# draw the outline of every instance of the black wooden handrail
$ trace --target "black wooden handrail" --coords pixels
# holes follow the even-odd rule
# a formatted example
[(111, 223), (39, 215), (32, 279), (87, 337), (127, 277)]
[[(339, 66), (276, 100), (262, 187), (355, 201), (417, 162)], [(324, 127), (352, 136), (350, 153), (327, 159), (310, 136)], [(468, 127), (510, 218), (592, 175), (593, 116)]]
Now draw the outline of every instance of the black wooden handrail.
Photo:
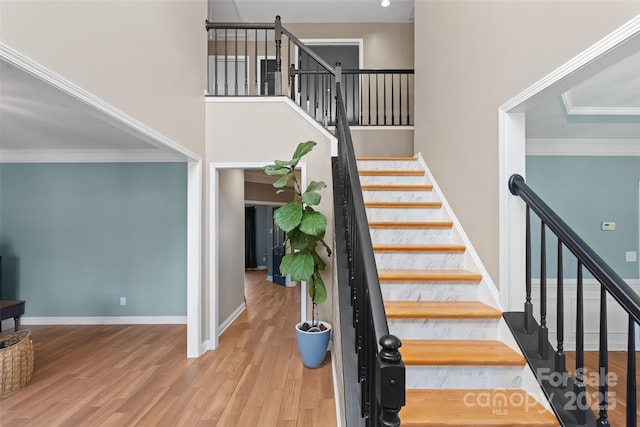
[(249, 23), (217, 22), (213, 22), (206, 20), (205, 25), (206, 30), (229, 29), (264, 29), (266, 30), (271, 29), (275, 29), (275, 23)]
[(607, 290), (622, 307), (628, 313), (633, 317), (636, 322), (640, 324), (640, 296), (597, 254), (526, 184), (522, 176), (515, 174), (509, 178), (509, 188), (511, 193), (522, 198), (527, 204), (562, 241), (567, 248), (575, 255), (597, 280), (605, 286)]
[[(635, 336), (636, 325), (640, 322), (640, 296), (553, 211), (525, 182), (523, 177), (516, 174), (509, 178), (509, 190), (526, 203), (525, 228), (525, 296), (524, 312), (512, 312), (502, 314), (516, 339), (563, 426), (568, 427), (590, 425), (608, 427), (609, 395), (609, 344), (607, 294), (611, 295), (628, 315), (627, 348), (627, 368), (626, 427), (637, 427), (636, 361)], [(599, 283), (600, 304), (599, 308), (598, 377), (597, 408), (590, 406), (585, 379), (585, 303), (583, 271), (585, 267)], [(567, 371), (564, 351), (565, 321), (563, 250), (565, 246), (577, 260), (575, 310), (575, 376), (571, 377)], [(554, 352), (548, 337), (547, 308), (548, 302), (546, 260), (547, 256), (546, 233), (548, 228), (557, 238), (557, 278), (556, 287), (557, 344)], [(540, 289), (539, 326), (533, 316), (531, 261), (531, 211), (540, 218)], [(566, 379), (562, 381), (550, 381), (545, 372), (552, 372), (554, 377)]]

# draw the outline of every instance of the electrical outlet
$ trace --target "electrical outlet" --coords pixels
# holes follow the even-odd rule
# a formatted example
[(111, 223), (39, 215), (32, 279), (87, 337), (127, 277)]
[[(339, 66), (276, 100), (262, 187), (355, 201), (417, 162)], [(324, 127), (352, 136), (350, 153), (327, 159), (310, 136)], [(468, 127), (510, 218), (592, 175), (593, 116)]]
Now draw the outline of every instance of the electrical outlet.
[(612, 231), (616, 229), (616, 223), (612, 221), (606, 221), (601, 223), (601, 229), (604, 231)]
[(126, 297), (120, 297), (120, 305), (122, 306), (126, 306)]
[(626, 262), (636, 262), (637, 260), (637, 255), (636, 251), (627, 251), (626, 254)]

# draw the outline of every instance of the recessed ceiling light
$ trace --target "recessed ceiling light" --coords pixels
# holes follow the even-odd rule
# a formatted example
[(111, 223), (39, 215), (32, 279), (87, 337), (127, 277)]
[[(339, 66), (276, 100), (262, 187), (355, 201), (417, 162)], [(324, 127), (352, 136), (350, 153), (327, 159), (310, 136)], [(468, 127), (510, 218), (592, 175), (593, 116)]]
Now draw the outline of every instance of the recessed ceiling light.
[(382, 0), (381, 5), (381, 6), (386, 8), (386, 7), (390, 6), (390, 0)]

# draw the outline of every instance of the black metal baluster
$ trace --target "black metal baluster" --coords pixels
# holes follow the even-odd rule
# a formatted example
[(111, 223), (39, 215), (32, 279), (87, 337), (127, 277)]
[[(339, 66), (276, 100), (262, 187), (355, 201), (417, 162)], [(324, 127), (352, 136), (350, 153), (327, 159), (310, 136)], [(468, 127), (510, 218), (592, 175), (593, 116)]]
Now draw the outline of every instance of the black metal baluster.
[(540, 263), (541, 261), (540, 274), (540, 313), (541, 319), (538, 338), (538, 352), (543, 360), (548, 358), (548, 330), (546, 322), (547, 310), (547, 282), (546, 259), (546, 231), (544, 222), (541, 222), (541, 256)]
[(391, 80), (391, 124), (395, 126), (395, 117), (394, 98), (394, 74), (390, 74)]
[(214, 93), (216, 96), (219, 94), (218, 83), (218, 57), (217, 46), (218, 42), (217, 37), (217, 30), (213, 29), (214, 37), (214, 89)]
[(410, 116), (410, 90), (409, 85), (410, 87), (409, 80), (409, 75), (407, 75), (407, 90), (406, 94), (407, 98), (407, 125), (411, 125)]
[(599, 412), (598, 425), (604, 427), (610, 426), (608, 419), (608, 347), (607, 324), (607, 314), (606, 291), (604, 285), (601, 284), (600, 299), (600, 323), (599, 346), (599, 391), (598, 395), (599, 399)]
[(371, 125), (371, 74), (368, 74), (368, 123), (366, 124)]
[(245, 37), (244, 48), (245, 59), (244, 63), (245, 75), (245, 83), (244, 87), (245, 95), (249, 95), (249, 90), (248, 81), (249, 77), (248, 52), (248, 29), (245, 29)]
[(264, 73), (262, 77), (264, 79), (263, 82), (263, 86), (264, 90), (263, 95), (269, 95), (268, 86), (268, 69), (267, 65), (268, 61), (268, 31), (269, 30), (265, 29), (264, 52)]
[(235, 89), (234, 95), (238, 95), (238, 43), (238, 36), (237, 38), (238, 33), (238, 29), (236, 27), (235, 32), (234, 56), (235, 60), (235, 81), (234, 85)]
[(379, 111), (379, 83), (378, 74), (376, 74), (376, 125), (379, 125), (379, 120), (380, 116)]
[(321, 107), (322, 123), (325, 127), (327, 124), (327, 117), (325, 107), (325, 103), (326, 93), (325, 88), (326, 78), (326, 74), (323, 70), (323, 72), (321, 76), (321, 86), (320, 90), (321, 94), (321, 103), (322, 101)]
[(635, 329), (635, 322), (632, 316), (629, 314), (628, 329), (627, 368), (627, 379), (626, 426), (629, 427), (637, 427), (637, 398), (636, 375), (636, 358)]
[(291, 38), (286, 38), (288, 39), (287, 60), (287, 64), (290, 64), (289, 69), (288, 81), (286, 82), (290, 85), (288, 89), (287, 94), (291, 94), (290, 95), (293, 100), (294, 94), (294, 93), (291, 89), (291, 85), (293, 82), (291, 71), (291, 66), (293, 66), (291, 59)]
[(318, 98), (319, 83), (318, 79), (319, 73), (319, 64), (316, 60), (315, 63), (315, 77), (314, 82), (315, 80), (314, 89), (314, 118), (317, 122), (318, 118), (318, 111), (319, 107)]
[(362, 125), (363, 123), (363, 98), (364, 100), (363, 93), (363, 75), (359, 73), (357, 79), (358, 79), (359, 89), (359, 112), (358, 117), (359, 115), (358, 125)]
[(563, 343), (564, 339), (564, 307), (563, 294), (564, 296), (563, 287), (563, 246), (559, 237), (558, 239), (557, 271), (557, 311), (556, 309), (557, 317), (557, 350), (555, 354), (555, 372), (561, 373), (566, 371), (566, 356), (564, 353)]
[(310, 56), (306, 54), (306, 74), (307, 72), (306, 80), (307, 84), (306, 85), (306, 110), (309, 115), (310, 113), (310, 65), (309, 60), (310, 62)]
[(386, 85), (387, 75), (388, 74), (384, 73), (382, 74), (383, 80), (383, 110), (384, 118), (383, 122), (386, 127), (387, 124), (387, 112), (386, 108), (387, 104), (387, 98)]
[(302, 53), (298, 48), (298, 70), (297, 74), (298, 78), (298, 99), (297, 103), (302, 107), (302, 92), (301, 94), (302, 88), (302, 76), (301, 72), (302, 68)]
[(531, 283), (532, 279), (531, 268), (531, 230), (530, 209), (528, 205), (526, 208), (526, 234), (525, 236), (526, 240), (525, 244), (526, 258), (526, 272), (525, 276), (526, 298), (524, 308), (524, 329), (526, 333), (531, 334), (533, 333), (534, 326), (533, 317), (533, 308), (531, 300), (531, 290), (532, 288)]
[(345, 112), (346, 116), (344, 119), (348, 121), (349, 112), (348, 105), (348, 73), (347, 75), (343, 74), (344, 78), (343, 80), (344, 82), (344, 98), (346, 99), (345, 106)]
[(355, 122), (357, 118), (356, 99), (356, 74), (352, 74), (351, 76), (352, 80), (352, 102), (353, 120), (349, 121), (348, 119), (348, 123), (353, 122)]
[(586, 420), (586, 412), (589, 408), (584, 381), (584, 319), (583, 296), (583, 273), (582, 262), (578, 259), (577, 280), (577, 300), (576, 323), (576, 365), (575, 400), (576, 406), (575, 410), (576, 420), (578, 424), (585, 424)]
[(261, 91), (258, 81), (258, 29), (255, 29), (254, 55), (254, 68), (255, 90), (255, 94), (256, 96), (260, 95), (260, 91)]
[(224, 54), (225, 52), (224, 58), (225, 70), (224, 74), (225, 84), (225, 90), (224, 92), (225, 96), (228, 96), (228, 71), (227, 54), (228, 54), (227, 50), (228, 42), (227, 29), (225, 29), (224, 37), (225, 41), (225, 45)]
[(398, 114), (399, 120), (399, 125), (402, 125), (402, 74), (400, 74), (399, 77), (399, 86), (398, 90), (399, 96), (399, 116)]

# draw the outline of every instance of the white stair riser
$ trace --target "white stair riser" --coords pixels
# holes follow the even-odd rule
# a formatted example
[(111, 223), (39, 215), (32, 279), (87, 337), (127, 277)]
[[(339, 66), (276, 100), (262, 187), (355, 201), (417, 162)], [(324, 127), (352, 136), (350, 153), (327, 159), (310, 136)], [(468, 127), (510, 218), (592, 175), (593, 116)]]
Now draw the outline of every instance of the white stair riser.
[(434, 201), (433, 191), (388, 191), (384, 190), (380, 191), (373, 191), (363, 190), (363, 196), (364, 202), (421, 202)]
[(361, 175), (360, 178), (361, 185), (422, 185), (426, 184), (426, 178), (421, 175), (402, 175), (398, 176), (394, 175)]
[(357, 165), (359, 170), (422, 170), (420, 162), (416, 161), (387, 161), (365, 160), (358, 160)]
[(454, 339), (467, 340), (472, 339), (476, 340), (491, 339), (497, 339), (497, 331), (498, 319), (388, 319), (389, 332), (401, 339)]
[(421, 244), (425, 245), (432, 244), (445, 244), (450, 243), (452, 230), (448, 228), (430, 228), (426, 229), (404, 228), (375, 228), (371, 230), (371, 236), (373, 244)]
[(463, 253), (457, 253), (453, 252), (443, 253), (428, 252), (420, 253), (416, 252), (408, 253), (376, 252), (375, 257), (377, 268), (382, 269), (463, 269)]
[(478, 300), (478, 291), (479, 287), (478, 283), (431, 282), (427, 283), (421, 282), (412, 283), (406, 282), (404, 283), (381, 283), (382, 296), (385, 301), (474, 301)]
[(366, 207), (367, 217), (369, 221), (380, 221), (423, 222), (440, 221), (444, 220), (443, 216), (444, 214), (442, 209), (438, 208), (386, 208)]
[(520, 388), (522, 383), (522, 367), (500, 366), (422, 366), (406, 365), (406, 388), (411, 389), (468, 389), (476, 388), (480, 389), (505, 388)]

